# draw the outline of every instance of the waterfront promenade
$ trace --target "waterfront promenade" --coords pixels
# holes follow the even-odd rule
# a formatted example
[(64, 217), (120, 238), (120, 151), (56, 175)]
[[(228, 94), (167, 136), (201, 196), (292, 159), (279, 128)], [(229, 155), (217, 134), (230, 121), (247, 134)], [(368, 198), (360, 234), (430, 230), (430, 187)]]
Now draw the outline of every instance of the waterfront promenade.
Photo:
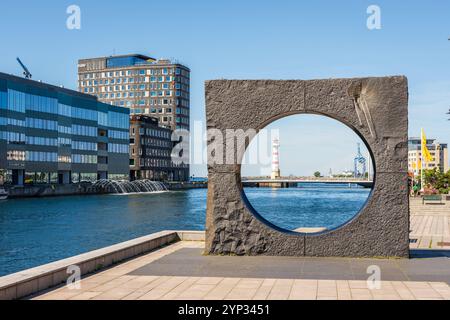
[(411, 222), (411, 232), (410, 237), (411, 241), (410, 245), (412, 249), (443, 249), (450, 250), (450, 201), (444, 201), (443, 204), (434, 204), (423, 205), (420, 198), (410, 200)]
[[(337, 299), (341, 300), (380, 299), (403, 299), (407, 300), (424, 299), (450, 300), (450, 246), (447, 242), (449, 238), (450, 205), (421, 205), (418, 199), (413, 199), (411, 205), (411, 249), (412, 259), (389, 259), (311, 258), (277, 257), (211, 257), (202, 255), (204, 241), (180, 241), (165, 247), (92, 275), (82, 278), (80, 289), (73, 290), (63, 287), (40, 294), (29, 298), (40, 300), (61, 299), (65, 300), (110, 299), (138, 300), (169, 299), (262, 299), (280, 300), (289, 299)], [(376, 265), (381, 268), (381, 289), (369, 289), (366, 281), (368, 277), (367, 266)]]
[[(443, 275), (441, 281), (426, 281), (423, 274), (416, 274), (411, 270), (409, 276), (402, 273), (414, 266), (404, 261), (382, 261), (351, 259), (334, 259), (245, 257), (237, 263), (238, 257), (205, 257), (200, 254), (204, 243), (187, 241), (177, 243), (158, 251), (141, 257), (81, 280), (81, 289), (71, 290), (65, 287), (34, 297), (37, 300), (108, 300), (201, 299), (211, 299), (215, 300), (230, 299), (282, 300), (287, 299), (338, 299), (342, 300), (379, 299), (404, 299), (408, 300), (423, 299), (450, 299), (450, 288)], [(381, 265), (386, 272), (386, 280), (382, 280), (380, 289), (369, 290), (366, 280), (366, 267), (374, 263)], [(416, 272), (423, 271), (434, 264), (428, 259), (422, 266), (415, 264)], [(439, 268), (450, 268), (446, 257), (446, 267), (441, 260)], [(430, 280), (435, 276), (430, 273)]]

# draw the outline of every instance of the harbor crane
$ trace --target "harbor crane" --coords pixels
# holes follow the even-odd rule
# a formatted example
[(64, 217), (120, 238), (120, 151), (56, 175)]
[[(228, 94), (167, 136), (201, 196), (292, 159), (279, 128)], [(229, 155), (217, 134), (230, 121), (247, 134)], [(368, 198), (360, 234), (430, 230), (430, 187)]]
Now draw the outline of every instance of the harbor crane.
[(32, 78), (32, 74), (30, 73), (28, 69), (22, 62), (18, 56), (17, 58), (16, 58), (19, 64), (20, 64), (24, 71), (23, 74), (24, 75), (26, 79), (30, 79)]
[(362, 155), (360, 143), (358, 143), (357, 146), (357, 154), (355, 158), (354, 159), (354, 176), (355, 178), (359, 177), (363, 177), (366, 175), (367, 171), (367, 162), (366, 158)]

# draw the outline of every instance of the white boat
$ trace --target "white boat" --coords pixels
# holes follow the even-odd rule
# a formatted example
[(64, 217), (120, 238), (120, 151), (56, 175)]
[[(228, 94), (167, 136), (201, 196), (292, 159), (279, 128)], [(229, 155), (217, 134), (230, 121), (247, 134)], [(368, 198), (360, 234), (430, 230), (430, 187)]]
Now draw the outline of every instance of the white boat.
[(8, 193), (5, 189), (0, 187), (0, 200), (6, 200), (8, 197)]

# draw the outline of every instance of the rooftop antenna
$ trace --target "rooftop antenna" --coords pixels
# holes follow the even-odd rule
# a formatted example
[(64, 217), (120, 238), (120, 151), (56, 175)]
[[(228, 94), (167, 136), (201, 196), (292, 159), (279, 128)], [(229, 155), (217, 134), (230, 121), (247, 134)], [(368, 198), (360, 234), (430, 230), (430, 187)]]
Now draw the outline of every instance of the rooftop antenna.
[(32, 77), (32, 75), (27, 68), (22, 62), (18, 56), (17, 58), (16, 58), (19, 64), (20, 64), (24, 71), (23, 74), (24, 75), (26, 79), (31, 79)]

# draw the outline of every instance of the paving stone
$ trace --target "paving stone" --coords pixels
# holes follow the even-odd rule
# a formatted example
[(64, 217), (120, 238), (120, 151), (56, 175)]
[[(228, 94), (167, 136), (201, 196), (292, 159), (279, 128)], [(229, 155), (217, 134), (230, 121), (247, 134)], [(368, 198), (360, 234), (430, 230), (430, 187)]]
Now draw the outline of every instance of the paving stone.
[[(137, 269), (127, 275), (115, 276), (98, 273), (81, 280), (81, 290), (70, 290), (66, 287), (61, 287), (34, 298), (34, 299), (61, 300), (117, 299), (132, 300), (143, 299), (207, 299), (220, 300), (227, 299), (257, 299), (296, 300), (337, 299), (341, 300), (394, 299), (412, 300), (419, 299), (450, 299), (450, 288), (446, 280), (450, 272), (448, 256), (429, 257), (437, 254), (427, 251), (427, 258), (420, 258), (421, 254), (410, 260), (344, 259), (276, 257), (213, 257), (203, 256), (199, 247), (186, 243), (175, 250), (163, 251), (157, 260), (151, 258), (153, 253), (148, 254), (144, 260), (147, 264), (136, 264)], [(306, 259), (310, 265), (333, 263), (332, 268), (349, 268), (353, 271), (364, 270), (367, 265), (377, 263), (382, 266), (382, 270), (399, 270), (414, 281), (400, 281), (404, 278), (393, 281), (382, 280), (380, 289), (370, 290), (367, 285), (367, 274), (363, 280), (346, 280), (337, 274), (327, 275), (329, 268), (319, 269), (314, 279), (305, 279), (302, 267)], [(177, 274), (179, 269), (171, 267), (183, 260), (190, 270), (202, 270), (202, 274), (198, 276), (193, 275), (185, 276)], [(278, 277), (257, 277), (257, 275), (266, 274), (268, 268), (276, 269), (279, 265), (281, 268), (271, 273)], [(221, 269), (214, 270), (216, 264), (224, 262)], [(235, 271), (232, 277), (223, 277), (231, 271)], [(242, 266), (235, 265), (238, 258)], [(154, 275), (156, 269), (160, 275)]]

